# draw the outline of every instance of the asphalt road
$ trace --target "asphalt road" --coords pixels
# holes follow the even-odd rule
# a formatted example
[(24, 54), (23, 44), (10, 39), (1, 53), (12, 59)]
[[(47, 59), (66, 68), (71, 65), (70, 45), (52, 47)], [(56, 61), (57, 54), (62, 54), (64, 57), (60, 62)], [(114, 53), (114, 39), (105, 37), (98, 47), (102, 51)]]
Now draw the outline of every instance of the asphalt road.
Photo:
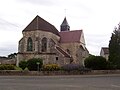
[(82, 76), (0, 76), (0, 90), (120, 90), (120, 75), (82, 75), (84, 76), (80, 75)]

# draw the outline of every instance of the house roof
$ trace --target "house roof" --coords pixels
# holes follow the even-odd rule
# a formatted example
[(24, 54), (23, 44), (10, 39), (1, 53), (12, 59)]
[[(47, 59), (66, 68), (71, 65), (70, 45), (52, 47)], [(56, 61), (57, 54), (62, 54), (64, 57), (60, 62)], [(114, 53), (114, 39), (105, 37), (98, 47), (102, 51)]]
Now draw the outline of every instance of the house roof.
[(61, 48), (58, 46), (56, 46), (56, 49), (62, 54), (66, 57), (69, 57), (70, 59), (70, 55)]
[(104, 52), (104, 54), (109, 54), (109, 48), (107, 47), (102, 47), (102, 49)]
[(67, 43), (80, 42), (81, 34), (82, 34), (82, 30), (76, 30), (72, 31), (65, 31), (59, 32), (60, 38), (60, 43)]
[(23, 30), (23, 32), (26, 31), (41, 30), (42, 31), (51, 32), (59, 36), (59, 33), (57, 29), (51, 24), (39, 16), (38, 15), (31, 21), (30, 25), (29, 23), (28, 26)]

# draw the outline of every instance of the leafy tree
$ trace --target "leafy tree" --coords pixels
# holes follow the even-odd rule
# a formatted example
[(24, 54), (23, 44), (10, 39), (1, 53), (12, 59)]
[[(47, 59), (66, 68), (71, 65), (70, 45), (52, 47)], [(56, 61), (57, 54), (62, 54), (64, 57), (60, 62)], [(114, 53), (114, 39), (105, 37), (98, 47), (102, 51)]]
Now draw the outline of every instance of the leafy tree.
[(11, 58), (16, 58), (17, 54), (18, 53), (12, 53), (8, 55), (8, 58), (13, 59)]
[(27, 66), (27, 61), (23, 60), (24, 61), (20, 61), (19, 65), (20, 69), (21, 67), (23, 71)]
[(111, 39), (109, 43), (109, 61), (113, 63), (116, 67), (116, 68), (120, 68), (120, 24), (117, 29), (116, 27), (112, 34)]
[(31, 71), (37, 71), (38, 67), (39, 64), (39, 69), (42, 68), (43, 62), (43, 60), (39, 58), (31, 58), (33, 59), (29, 59), (27, 62), (27, 68)]
[(101, 56), (94, 56), (93, 55), (89, 56), (89, 57), (85, 59), (85, 66), (86, 68), (90, 68), (95, 70), (99, 70), (106, 69), (107, 65), (107, 63), (106, 59)]

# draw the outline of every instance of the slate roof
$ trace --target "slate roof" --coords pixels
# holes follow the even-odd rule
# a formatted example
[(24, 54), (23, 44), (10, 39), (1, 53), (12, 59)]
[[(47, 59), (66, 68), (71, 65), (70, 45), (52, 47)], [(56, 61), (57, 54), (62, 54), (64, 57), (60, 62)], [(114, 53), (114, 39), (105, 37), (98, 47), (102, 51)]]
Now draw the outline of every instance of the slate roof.
[(82, 34), (82, 30), (76, 30), (72, 31), (65, 31), (59, 32), (60, 38), (60, 43), (69, 43), (80, 42), (81, 34)]
[(109, 54), (109, 48), (107, 47), (102, 47), (102, 48), (104, 52), (104, 54)]
[(23, 32), (26, 31), (40, 30), (42, 31), (51, 32), (59, 36), (59, 33), (57, 29), (51, 24), (39, 16), (37, 15), (31, 22), (23, 31)]
[(61, 25), (62, 26), (67, 26), (65, 25), (69, 26), (68, 22), (67, 21), (66, 17), (65, 17)]

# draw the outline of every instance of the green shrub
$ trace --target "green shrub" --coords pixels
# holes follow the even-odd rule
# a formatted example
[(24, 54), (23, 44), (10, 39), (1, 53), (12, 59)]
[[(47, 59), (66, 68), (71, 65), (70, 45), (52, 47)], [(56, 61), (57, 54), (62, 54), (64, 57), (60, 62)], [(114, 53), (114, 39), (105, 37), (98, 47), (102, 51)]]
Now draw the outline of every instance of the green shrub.
[(31, 58), (33, 59), (29, 59), (27, 62), (27, 66), (28, 70), (33, 71), (37, 71), (38, 67), (38, 62), (39, 64), (39, 69), (42, 68), (43, 62), (43, 60), (39, 58)]
[(27, 66), (27, 61), (24, 60), (19, 62), (19, 67), (22, 68), (23, 71)]
[(0, 65), (0, 70), (5, 70), (4, 65)]
[(113, 62), (107, 61), (107, 69), (109, 70), (113, 70), (117, 69), (117, 66), (112, 63)]
[(47, 64), (43, 66), (43, 70), (46, 71), (56, 71), (60, 70), (60, 67), (56, 64)]
[(15, 66), (13, 65), (0, 65), (0, 70), (15, 70)]
[(100, 56), (89, 56), (89, 57), (85, 59), (85, 66), (86, 68), (90, 68), (96, 70), (103, 70), (107, 68), (107, 63), (106, 59)]

